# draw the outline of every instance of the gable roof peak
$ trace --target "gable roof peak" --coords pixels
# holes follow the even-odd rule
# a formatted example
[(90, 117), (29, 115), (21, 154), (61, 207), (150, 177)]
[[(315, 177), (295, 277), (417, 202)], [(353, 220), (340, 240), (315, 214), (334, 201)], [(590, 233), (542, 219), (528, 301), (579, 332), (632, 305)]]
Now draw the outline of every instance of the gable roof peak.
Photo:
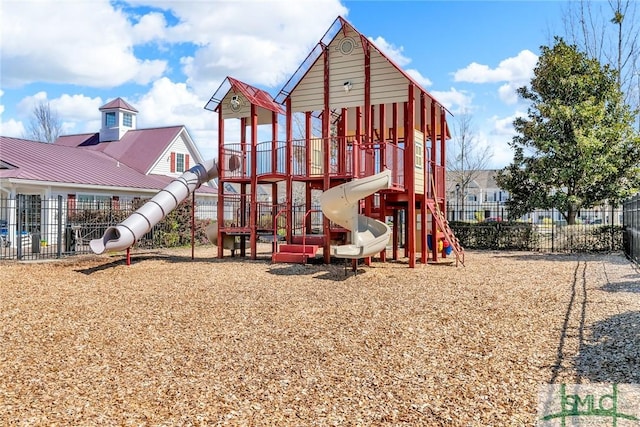
[(121, 109), (129, 111), (134, 113), (138, 113), (138, 110), (133, 107), (122, 98), (119, 97), (115, 99), (100, 107), (99, 110), (101, 111), (109, 109)]

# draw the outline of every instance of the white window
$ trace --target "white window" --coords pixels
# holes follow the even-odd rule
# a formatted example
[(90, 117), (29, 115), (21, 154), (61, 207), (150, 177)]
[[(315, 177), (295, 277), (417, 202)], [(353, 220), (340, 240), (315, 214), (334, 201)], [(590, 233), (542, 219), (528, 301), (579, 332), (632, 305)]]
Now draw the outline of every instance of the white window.
[(177, 153), (176, 156), (176, 171), (179, 172), (184, 172), (185, 170), (185, 157), (183, 153)]
[(415, 168), (418, 169), (423, 169), (424, 162), (423, 151), (423, 143), (421, 142), (416, 141), (415, 144)]
[(111, 207), (111, 196), (91, 195), (78, 195), (76, 201), (77, 199), (77, 205), (76, 205), (78, 209), (103, 209)]
[(123, 116), (123, 126), (132, 127), (132, 114), (130, 113), (124, 113)]
[(108, 112), (106, 113), (105, 114), (105, 126), (108, 127), (112, 127), (116, 126), (117, 122), (116, 113), (114, 112)]

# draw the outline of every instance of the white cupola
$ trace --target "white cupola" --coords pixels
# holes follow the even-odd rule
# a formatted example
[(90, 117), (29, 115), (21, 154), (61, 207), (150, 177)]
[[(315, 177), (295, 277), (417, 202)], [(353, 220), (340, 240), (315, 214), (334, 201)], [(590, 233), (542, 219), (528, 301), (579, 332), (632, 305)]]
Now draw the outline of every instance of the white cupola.
[(137, 120), (136, 116), (138, 112), (137, 110), (121, 98), (117, 98), (99, 108), (102, 114), (102, 123), (100, 131), (100, 142), (115, 141), (120, 140), (125, 133), (129, 130), (135, 130)]

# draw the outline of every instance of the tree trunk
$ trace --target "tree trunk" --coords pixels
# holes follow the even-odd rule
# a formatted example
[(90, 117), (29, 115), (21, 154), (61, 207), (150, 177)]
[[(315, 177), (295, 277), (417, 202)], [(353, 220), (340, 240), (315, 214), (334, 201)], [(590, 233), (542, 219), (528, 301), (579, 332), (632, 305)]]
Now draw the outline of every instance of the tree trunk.
[(576, 221), (577, 210), (570, 206), (567, 211), (566, 216), (567, 224), (569, 225), (573, 225), (577, 222)]

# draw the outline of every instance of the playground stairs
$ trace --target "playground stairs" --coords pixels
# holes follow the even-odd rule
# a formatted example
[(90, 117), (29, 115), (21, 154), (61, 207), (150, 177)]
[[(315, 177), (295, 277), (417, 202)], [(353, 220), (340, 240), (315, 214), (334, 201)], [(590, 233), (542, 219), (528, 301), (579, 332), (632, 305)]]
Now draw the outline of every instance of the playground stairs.
[(272, 254), (272, 263), (291, 263), (306, 264), (308, 259), (315, 257), (316, 254), (320, 246), (316, 244), (312, 244), (308, 243), (304, 244), (298, 243), (293, 243), (289, 244), (283, 244), (279, 245), (278, 251)]
[(310, 245), (324, 246), (325, 237), (323, 234), (307, 234), (306, 236), (300, 235), (294, 235), (291, 239), (291, 243), (295, 244), (304, 245), (302, 244)]
[(458, 238), (455, 235), (450, 227), (448, 220), (445, 217), (436, 202), (432, 200), (427, 200), (426, 205), (435, 218), (438, 228), (442, 231), (446, 239), (452, 247), (456, 258), (456, 266), (459, 261), (464, 267), (464, 250), (461, 245)]

